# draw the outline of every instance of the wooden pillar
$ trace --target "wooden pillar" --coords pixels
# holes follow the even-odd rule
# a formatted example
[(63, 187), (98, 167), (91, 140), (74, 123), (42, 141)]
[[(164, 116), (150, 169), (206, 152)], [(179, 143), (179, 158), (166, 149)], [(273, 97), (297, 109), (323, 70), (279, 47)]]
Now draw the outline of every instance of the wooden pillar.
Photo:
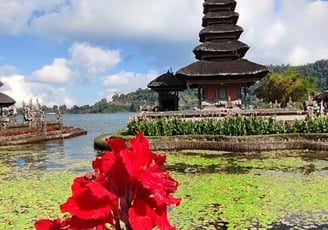
[(177, 90), (176, 92), (175, 90), (175, 110), (179, 110), (178, 107), (178, 100), (179, 96), (177, 95), (179, 95)]
[(245, 110), (247, 110), (247, 86), (245, 83), (244, 88), (244, 94), (245, 106)]
[(198, 86), (198, 106), (200, 110), (201, 108), (201, 104), (202, 98), (201, 100), (202, 97), (201, 92), (201, 88), (202, 87)]

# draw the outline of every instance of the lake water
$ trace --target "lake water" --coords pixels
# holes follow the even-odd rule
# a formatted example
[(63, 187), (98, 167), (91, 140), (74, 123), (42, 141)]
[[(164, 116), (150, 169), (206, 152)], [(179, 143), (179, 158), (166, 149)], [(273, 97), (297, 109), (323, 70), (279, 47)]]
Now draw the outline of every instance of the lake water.
[[(93, 145), (94, 138), (102, 134), (112, 133), (118, 130), (125, 128), (130, 117), (134, 115), (133, 113), (117, 113), (113, 114), (64, 114), (64, 125), (78, 127), (86, 129), (89, 132), (85, 135), (69, 139), (46, 142), (36, 144), (12, 146), (10, 147), (0, 147), (0, 159), (12, 166), (26, 167), (30, 168), (47, 169), (64, 167), (66, 165), (81, 159), (90, 159), (90, 161), (95, 158), (95, 153)], [(47, 119), (52, 120), (55, 115), (48, 115)]]
[[(87, 130), (89, 134), (69, 139), (52, 141), (28, 145), (21, 145), (9, 147), (0, 147), (0, 161), (5, 163), (17, 169), (21, 169), (25, 173), (29, 173), (33, 174), (41, 170), (61, 169), (69, 165), (88, 160), (92, 161), (95, 157), (96, 153), (93, 146), (94, 138), (102, 134), (112, 133), (118, 130), (125, 128), (130, 117), (134, 115), (133, 113), (119, 113), (115, 114), (64, 114), (64, 125), (83, 128)], [(295, 177), (295, 181), (303, 178), (306, 183), (318, 177), (324, 180), (327, 178), (328, 164), (328, 153), (314, 154), (317, 158), (309, 158), (306, 150), (303, 155), (299, 155), (305, 162), (305, 166), (316, 169), (316, 172), (304, 175), (304, 171), (300, 172), (298, 167), (295, 172), (291, 171), (288, 163), (291, 158), (286, 158), (286, 171), (282, 168), (273, 169), (276, 165), (272, 163), (268, 164), (269, 170), (262, 169), (260, 164), (263, 160), (261, 156), (259, 158), (259, 163), (251, 167), (259, 167), (255, 173), (258, 177), (263, 176), (278, 179)], [(304, 217), (298, 213), (292, 215), (288, 215), (279, 222), (272, 224), (270, 229), (328, 229), (326, 222), (316, 221), (318, 214), (328, 220), (328, 211), (314, 212), (319, 210), (314, 209), (306, 212)], [(239, 156), (235, 161), (228, 161), (228, 166), (224, 168), (226, 170), (233, 169), (233, 172), (223, 172), (227, 174), (237, 175), (245, 173), (245, 169), (250, 170), (250, 166), (244, 164), (248, 162), (248, 157), (243, 158)], [(83, 174), (91, 169), (91, 163), (87, 166), (83, 166), (79, 169)], [(312, 198), (316, 198), (316, 194), (310, 194), (309, 198), (305, 197), (306, 201)], [(183, 158), (179, 163), (180, 167), (187, 160)], [(211, 229), (205, 226), (196, 229)], [(323, 187), (319, 192), (326, 194)], [(47, 119), (54, 119), (50, 115)], [(216, 171), (210, 173), (214, 173), (223, 174)], [(326, 197), (324, 194), (319, 197)], [(281, 187), (286, 186), (281, 183)], [(289, 228), (293, 226), (296, 228)]]

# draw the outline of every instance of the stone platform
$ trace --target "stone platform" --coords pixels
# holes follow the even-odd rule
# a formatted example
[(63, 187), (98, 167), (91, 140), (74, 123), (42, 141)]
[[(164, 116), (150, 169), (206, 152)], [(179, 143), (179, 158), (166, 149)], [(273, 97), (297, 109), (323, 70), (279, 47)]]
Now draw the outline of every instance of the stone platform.
[(50, 131), (45, 133), (39, 132), (32, 133), (28, 133), (24, 134), (25, 133), (15, 135), (14, 132), (11, 136), (9, 133), (2, 133), (2, 136), (0, 136), (0, 146), (18, 145), (25, 144), (29, 144), (42, 142), (47, 141), (62, 139), (66, 139), (75, 137), (88, 134), (87, 133), (87, 131), (81, 128), (69, 127), (64, 127), (63, 129), (59, 130)]

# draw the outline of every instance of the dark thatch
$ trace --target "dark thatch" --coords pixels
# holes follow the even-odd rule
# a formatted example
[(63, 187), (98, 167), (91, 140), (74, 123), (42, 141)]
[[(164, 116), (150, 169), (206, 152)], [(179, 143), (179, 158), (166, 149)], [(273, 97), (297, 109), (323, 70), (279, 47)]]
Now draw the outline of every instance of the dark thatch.
[(205, 42), (211, 40), (212, 36), (215, 37), (219, 37), (222, 39), (226, 39), (224, 38), (231, 39), (235, 39), (235, 40), (239, 39), (239, 38), (243, 31), (243, 28), (237, 25), (231, 24), (218, 24), (214, 25), (211, 25), (206, 27), (201, 30), (199, 34), (199, 38), (200, 42)]
[(167, 73), (161, 75), (155, 79), (148, 83), (147, 87), (153, 89), (151, 90), (160, 91), (182, 91), (186, 89), (187, 89), (186, 83), (182, 80), (176, 76), (172, 73), (168, 71)]
[(3, 93), (0, 92), (0, 107), (8, 107), (16, 103), (16, 101), (7, 95)]
[(225, 5), (233, 3), (237, 3), (236, 2), (235, 0), (205, 0), (204, 6), (205, 5)]
[(218, 79), (223, 79), (246, 78), (252, 78), (252, 79), (256, 78), (260, 79), (267, 75), (268, 71), (266, 67), (249, 61), (245, 59), (238, 59), (231, 61), (222, 61), (218, 62), (212, 61), (197, 61), (177, 71), (176, 75), (178, 76), (185, 77), (187, 81), (187, 79), (209, 79), (213, 78)]
[(206, 42), (201, 44), (194, 48), (193, 52), (198, 60), (202, 60), (202, 56), (206, 53), (212, 53), (214, 57), (215, 56), (219, 57), (223, 55), (227, 55), (228, 54), (231, 59), (240, 58), (244, 57), (249, 48), (250, 47), (246, 44), (237, 40), (230, 40), (232, 41), (212, 42)]
[(206, 0), (203, 5), (203, 13), (205, 14), (211, 10), (212, 9), (218, 7), (221, 9), (229, 10), (234, 11), (236, 6), (236, 1), (232, 0)]
[(229, 11), (220, 11), (218, 12), (209, 12), (203, 17), (202, 22), (202, 26), (204, 27), (208, 26), (212, 24), (218, 23), (235, 24), (237, 23), (239, 16), (239, 14), (235, 12)]

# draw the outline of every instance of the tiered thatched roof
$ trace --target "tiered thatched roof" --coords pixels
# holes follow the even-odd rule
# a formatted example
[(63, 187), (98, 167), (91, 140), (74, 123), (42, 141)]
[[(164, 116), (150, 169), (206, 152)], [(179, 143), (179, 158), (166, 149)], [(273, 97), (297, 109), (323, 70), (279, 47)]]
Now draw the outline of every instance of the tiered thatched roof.
[(182, 77), (188, 82), (196, 80), (212, 80), (208, 82), (216, 80), (220, 82), (235, 82), (240, 78), (240, 82), (249, 83), (253, 83), (262, 78), (269, 72), (266, 67), (249, 61), (243, 58), (249, 48), (247, 45), (239, 41), (238, 40), (243, 31), (242, 27), (236, 25), (239, 15), (235, 12), (236, 1), (232, 0), (205, 0), (203, 7), (204, 16), (202, 20), (203, 29), (199, 32), (199, 40), (202, 44), (195, 47), (193, 51), (198, 61), (184, 67), (177, 71), (176, 75)]
[(255, 79), (253, 78), (259, 79), (263, 77), (267, 74), (267, 69), (263, 66), (249, 61), (245, 59), (237, 59), (239, 60), (222, 61), (218, 62), (212, 61), (197, 61), (179, 70), (180, 75), (188, 76), (191, 81), (196, 79), (203, 80), (207, 79), (207, 80), (215, 78), (225, 80), (223, 79), (229, 80), (236, 79), (245, 80), (248, 78)]

